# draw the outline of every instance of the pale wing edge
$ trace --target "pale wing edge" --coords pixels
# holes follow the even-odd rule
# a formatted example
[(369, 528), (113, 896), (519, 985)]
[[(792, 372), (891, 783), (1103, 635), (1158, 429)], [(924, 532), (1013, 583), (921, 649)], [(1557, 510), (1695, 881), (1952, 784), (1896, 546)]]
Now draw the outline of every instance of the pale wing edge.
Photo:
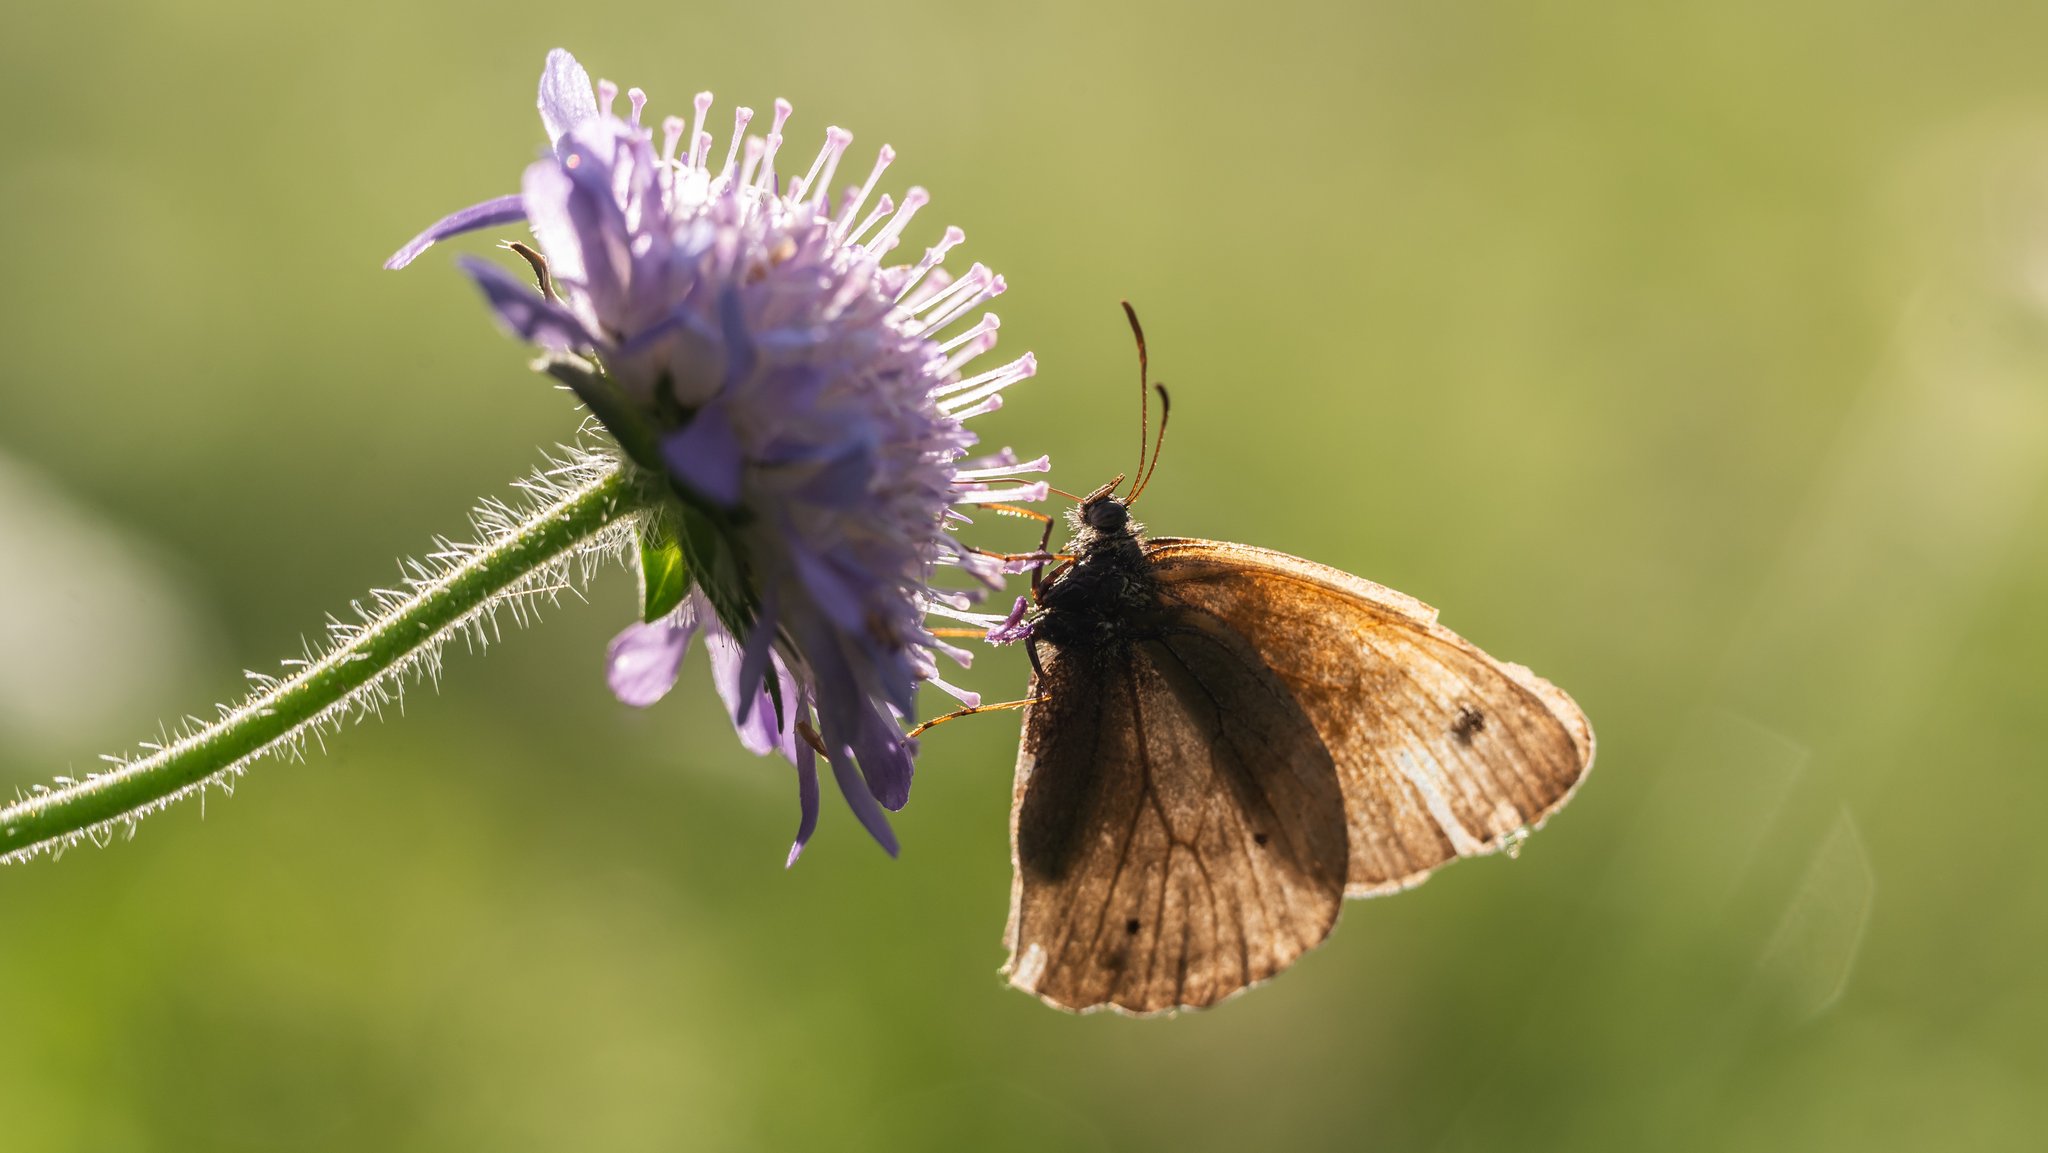
[(1194, 538), (1163, 537), (1147, 539), (1145, 553), (1156, 564), (1181, 556), (1213, 564), (1237, 561), (1324, 586), (1369, 603), (1421, 625), (1435, 625), (1439, 610), (1414, 597), (1339, 569), (1274, 550), (1253, 546)]

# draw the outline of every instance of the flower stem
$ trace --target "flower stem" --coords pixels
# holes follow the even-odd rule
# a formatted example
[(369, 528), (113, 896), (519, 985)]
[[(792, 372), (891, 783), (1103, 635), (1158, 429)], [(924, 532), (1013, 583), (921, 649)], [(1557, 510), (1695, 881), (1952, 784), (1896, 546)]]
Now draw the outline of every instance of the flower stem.
[(375, 610), (360, 610), (362, 625), (330, 625), (336, 644), (283, 679), (259, 678), (261, 689), (212, 723), (197, 726), (143, 756), (78, 782), (64, 779), (0, 809), (0, 864), (21, 861), (46, 851), (60, 851), (86, 837), (104, 844), (114, 832), (209, 784), (223, 784), (263, 754), (297, 749), (304, 738), (363, 711), (375, 711), (402, 683), (402, 677), (435, 671), (442, 643), (467, 628), (476, 636), (495, 611), (508, 604), (522, 612), (521, 597), (551, 594), (590, 572), (595, 554), (617, 549), (649, 504), (632, 467), (581, 452), (567, 463), (522, 485), (536, 500), (523, 511), (490, 501), (477, 516), (480, 538), (474, 545), (443, 544), (430, 565), (414, 565), (404, 593), (379, 594)]

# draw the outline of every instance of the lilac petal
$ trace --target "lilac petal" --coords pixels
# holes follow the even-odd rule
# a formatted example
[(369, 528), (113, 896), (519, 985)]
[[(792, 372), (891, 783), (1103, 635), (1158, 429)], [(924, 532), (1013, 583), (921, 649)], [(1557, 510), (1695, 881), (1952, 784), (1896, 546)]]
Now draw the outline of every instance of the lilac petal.
[(672, 474), (697, 493), (723, 507), (733, 507), (739, 503), (744, 459), (739, 437), (723, 405), (714, 402), (698, 411), (689, 424), (665, 437), (662, 443), (663, 458)]
[(735, 726), (744, 725), (753, 706), (765, 698), (767, 706), (772, 709), (774, 699), (765, 686), (766, 677), (779, 674), (779, 663), (771, 665), (773, 639), (775, 628), (773, 593), (772, 589), (747, 638), (737, 681), (740, 703), (734, 714)]
[(837, 783), (849, 806), (870, 835), (894, 858), (899, 852), (899, 844), (889, 825), (887, 817), (863, 780), (845, 750), (841, 748), (834, 750), (829, 760)]
[(828, 747), (842, 746), (859, 727), (859, 711), (867, 708), (867, 693), (845, 656), (838, 633), (813, 614), (805, 614), (805, 618), (791, 619), (791, 627), (799, 632), (795, 638), (798, 650), (810, 665), (810, 677), (820, 730)]
[(820, 804), (820, 792), (814, 752), (809, 745), (801, 743), (796, 766), (799, 787), (800, 819), (799, 828), (785, 864), (786, 868), (793, 866), (816, 829)]
[[(710, 658), (714, 684), (731, 717), (742, 745), (759, 756), (780, 751), (794, 762), (796, 754), (793, 725), (778, 724), (774, 701), (758, 678), (749, 694), (742, 691), (746, 650), (738, 643), (722, 633), (707, 635), (706, 647)], [(786, 693), (795, 685), (771, 647), (769, 651), (770, 660)]]
[(990, 643), (1002, 645), (1011, 644), (1028, 638), (1032, 632), (1032, 626), (1024, 620), (1027, 609), (1027, 598), (1020, 596), (1007, 616), (1002, 622), (988, 630), (984, 638)]
[(410, 241), (384, 263), (385, 270), (403, 269), (435, 243), (450, 236), (520, 221), (528, 218), (522, 196), (515, 194), (492, 199), (455, 212), (436, 222)]
[(459, 266), (475, 280), (500, 322), (515, 335), (526, 341), (553, 350), (594, 347), (600, 344), (574, 315), (557, 303), (540, 296), (530, 285), (489, 262), (466, 256), (458, 260)]
[(558, 144), (564, 134), (582, 122), (597, 118), (599, 114), (590, 77), (587, 72), (567, 50), (559, 48), (549, 51), (539, 83), (538, 107), (551, 144)]
[(900, 810), (907, 802), (912, 784), (913, 762), (910, 750), (900, 730), (872, 710), (863, 716), (853, 747), (861, 771), (874, 798), (888, 810)]
[[(603, 187), (595, 188), (555, 160), (542, 160), (527, 167), (522, 180), (522, 194), (527, 216), (541, 248), (549, 258), (552, 275), (558, 284), (582, 291), (597, 318), (616, 319), (624, 293), (628, 241), (622, 213)], [(584, 168), (598, 167), (593, 161)]]
[(621, 702), (634, 707), (647, 707), (665, 696), (674, 685), (682, 662), (696, 629), (694, 623), (684, 624), (671, 619), (649, 624), (636, 621), (616, 636), (607, 649), (607, 678), (610, 688)]
[(876, 446), (870, 441), (863, 440), (851, 446), (823, 466), (796, 491), (807, 502), (828, 508), (845, 509), (854, 507), (869, 499), (870, 482), (878, 472)]
[(837, 567), (829, 556), (818, 556), (798, 543), (790, 552), (806, 589), (831, 620), (842, 629), (856, 631), (863, 629), (867, 617), (860, 585)]
[(740, 295), (736, 288), (729, 288), (720, 298), (720, 321), (726, 345), (726, 388), (731, 391), (751, 378), (759, 363), (758, 348), (747, 328)]

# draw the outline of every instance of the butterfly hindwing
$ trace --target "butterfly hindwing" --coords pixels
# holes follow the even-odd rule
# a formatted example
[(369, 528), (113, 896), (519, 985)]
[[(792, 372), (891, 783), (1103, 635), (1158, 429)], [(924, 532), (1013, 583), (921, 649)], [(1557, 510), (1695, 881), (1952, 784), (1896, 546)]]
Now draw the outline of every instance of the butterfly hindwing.
[(1106, 649), (1052, 650), (1024, 720), (1012, 824), (1015, 877), (1009, 933), (1011, 981), (1056, 1005), (1078, 1011), (1108, 1005), (1137, 1014), (1210, 1004), (1282, 970), (1328, 935), (1344, 894), (1347, 855), (1343, 801), (1334, 764), (1308, 716), (1245, 640), (1205, 611), (1168, 609), (1148, 638)]
[(1414, 885), (1451, 858), (1492, 852), (1560, 806), (1591, 766), (1595, 742), (1585, 717), (1567, 695), (1521, 666), (1497, 661), (1435, 622), (1436, 612), (1417, 600), (1340, 571), (1270, 550), (1191, 539), (1160, 538), (1147, 543), (1146, 553), (1165, 600), (1213, 614), (1258, 651), (1307, 715), (1332, 755), (1344, 791), (1349, 823), (1349, 894), (1360, 897)]

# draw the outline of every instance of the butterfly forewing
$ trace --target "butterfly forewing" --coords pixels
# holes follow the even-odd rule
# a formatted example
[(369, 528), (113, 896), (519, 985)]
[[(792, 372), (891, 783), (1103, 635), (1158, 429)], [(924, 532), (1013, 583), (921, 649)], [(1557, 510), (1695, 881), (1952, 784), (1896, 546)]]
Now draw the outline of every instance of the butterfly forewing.
[(1348, 875), (1344, 810), (1336, 767), (1310, 718), (1246, 639), (1205, 611), (1168, 607), (1147, 639), (1105, 649), (1052, 650), (1024, 721), (1013, 816), (1014, 885), (1009, 936), (1011, 981), (1060, 1007), (1081, 1010), (1108, 1005), (1139, 1014), (1212, 1003), (1283, 969), (1322, 940), (1336, 920)]
[(1417, 600), (1334, 569), (1270, 550), (1198, 540), (1163, 538), (1151, 541), (1145, 551), (1166, 602), (1214, 616), (1260, 654), (1319, 733), (1341, 781), (1349, 823), (1349, 895), (1362, 896), (1413, 885), (1447, 860), (1493, 851), (1558, 808), (1590, 767), (1595, 745), (1585, 717), (1567, 695), (1520, 666), (1497, 661), (1435, 622), (1435, 612)]

